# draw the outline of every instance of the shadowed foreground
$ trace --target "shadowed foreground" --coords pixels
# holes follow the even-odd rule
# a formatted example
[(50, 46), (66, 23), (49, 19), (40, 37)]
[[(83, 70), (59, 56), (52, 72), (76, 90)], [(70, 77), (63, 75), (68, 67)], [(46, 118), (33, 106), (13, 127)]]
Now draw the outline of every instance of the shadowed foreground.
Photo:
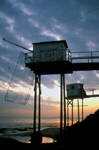
[(69, 127), (67, 131), (61, 136), (63, 137), (59, 137), (59, 142), (61, 139), (64, 146), (64, 149), (69, 148), (74, 148), (78, 149), (85, 148), (83, 149), (89, 148), (87, 149), (92, 148), (98, 148), (99, 142), (99, 109), (93, 114), (91, 114), (85, 118), (82, 122), (78, 122), (75, 124)]
[(3, 150), (4, 148), (7, 149), (5, 148), (9, 149), (8, 148), (12, 150), (16, 148), (16, 149), (20, 149), (25, 150), (23, 149), (32, 150), (34, 149), (35, 150), (39, 149), (37, 150), (51, 150), (49, 149), (53, 150), (51, 149), (57, 150), (59, 148), (59, 144), (55, 143), (53, 143), (47, 144), (49, 143), (45, 144), (31, 144), (19, 142), (13, 139), (9, 138), (0, 138), (0, 148), (2, 145)]

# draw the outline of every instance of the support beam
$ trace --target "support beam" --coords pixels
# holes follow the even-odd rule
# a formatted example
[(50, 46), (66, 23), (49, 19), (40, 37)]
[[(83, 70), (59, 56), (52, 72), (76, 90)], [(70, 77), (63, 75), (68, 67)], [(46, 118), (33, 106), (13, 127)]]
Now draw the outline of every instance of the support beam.
[(82, 122), (83, 120), (83, 98), (82, 100)]
[[(65, 94), (65, 74), (61, 74), (60, 77), (60, 134), (62, 134), (62, 130), (63, 120), (63, 110), (64, 112), (64, 132), (66, 128), (66, 107)], [(64, 111), (63, 108), (63, 99), (64, 101)]]
[(39, 93), (39, 101), (38, 105), (39, 103), (38, 110), (38, 131), (40, 134), (40, 128), (41, 116), (41, 104), (40, 106), (41, 100), (41, 96), (40, 98), (41, 92), (41, 75), (38, 76), (39, 82), (38, 80)]
[(66, 130), (66, 106), (65, 93), (65, 73), (63, 76), (63, 86), (64, 98), (64, 133)]
[(61, 84), (60, 89), (60, 134), (62, 134), (62, 119), (63, 117), (62, 110), (63, 112), (62, 107), (62, 82), (63, 84), (62, 79), (63, 75), (61, 73), (60, 78), (60, 86)]
[(72, 125), (73, 123), (73, 99), (69, 100), (68, 98), (67, 101), (67, 126), (69, 126), (69, 106), (70, 104), (72, 108), (71, 111), (72, 111), (71, 113), (72, 117), (71, 115), (72, 121)]
[(78, 100), (78, 122), (80, 122), (80, 118), (79, 109), (79, 98)]
[(35, 81), (34, 94), (34, 134), (36, 131), (36, 109), (37, 105), (36, 107), (37, 103), (36, 105), (37, 101), (37, 83), (38, 85), (38, 89), (39, 87), (38, 93), (39, 91), (38, 96), (38, 131), (40, 134), (40, 125), (41, 111), (40, 104), (41, 100), (40, 96), (41, 92), (41, 86), (40, 88), (41, 84), (41, 75), (36, 75), (35, 73)]
[[(35, 73), (35, 80), (34, 95), (34, 128), (33, 126), (34, 130), (34, 131), (32, 135), (31, 136), (31, 143), (42, 143), (42, 133), (40, 133), (40, 125), (41, 113), (41, 109), (40, 104), (41, 100), (40, 96), (41, 92), (41, 86), (40, 88), (41, 82), (41, 75), (36, 75)], [(37, 84), (38, 86), (38, 132), (36, 132), (36, 116), (37, 118), (36, 114), (36, 110), (37, 96)]]
[(72, 126), (73, 124), (73, 98), (72, 100)]
[(69, 126), (69, 100), (67, 98), (67, 126)]
[(35, 73), (35, 84), (34, 93), (35, 91), (34, 96), (34, 134), (36, 131), (36, 105), (37, 93), (37, 75)]

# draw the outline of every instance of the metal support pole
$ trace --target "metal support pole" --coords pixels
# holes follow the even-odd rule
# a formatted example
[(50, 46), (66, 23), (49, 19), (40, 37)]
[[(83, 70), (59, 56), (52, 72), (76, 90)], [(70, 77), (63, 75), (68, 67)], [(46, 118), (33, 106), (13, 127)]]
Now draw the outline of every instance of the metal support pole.
[(80, 122), (79, 111), (79, 98), (78, 101), (78, 122)]
[(83, 120), (83, 98), (82, 100), (82, 122)]
[(66, 127), (67, 125), (67, 99), (65, 99), (66, 107)]
[(73, 124), (73, 99), (72, 101), (72, 126)]
[(93, 64), (93, 55), (91, 51), (91, 61)]
[(36, 131), (36, 104), (37, 92), (37, 75), (35, 73), (35, 86), (34, 93), (35, 91), (34, 96), (34, 134)]
[(38, 109), (39, 107), (38, 112), (38, 131), (40, 134), (40, 122), (41, 114), (40, 113), (41, 109), (40, 105), (41, 99), (40, 94), (41, 96), (41, 85), (40, 87), (41, 83), (41, 75), (38, 76), (39, 80), (38, 84), (39, 88), (39, 105)]
[(60, 76), (60, 134), (62, 134), (62, 116), (63, 118), (62, 113), (62, 73)]
[(69, 103), (68, 102), (69, 100), (67, 98), (67, 126), (69, 126)]
[(64, 133), (66, 130), (66, 106), (65, 93), (65, 73), (63, 76), (63, 84), (64, 96)]
[(68, 127), (69, 125), (69, 103), (68, 105)]

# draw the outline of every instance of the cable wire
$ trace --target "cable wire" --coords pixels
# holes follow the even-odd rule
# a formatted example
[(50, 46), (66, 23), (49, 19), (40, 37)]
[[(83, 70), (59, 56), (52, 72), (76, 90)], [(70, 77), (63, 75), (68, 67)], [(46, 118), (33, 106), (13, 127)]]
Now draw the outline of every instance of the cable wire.
[(63, 21), (53, 26), (46, 27), (46, 28), (35, 31), (30, 32), (33, 33), (35, 33), (40, 32), (44, 30), (52, 28), (56, 26), (57, 25), (63, 24), (67, 22), (82, 16), (83, 15), (85, 15), (95, 11), (99, 10), (99, 6), (98, 8), (88, 11), (84, 13), (82, 13), (71, 18)]

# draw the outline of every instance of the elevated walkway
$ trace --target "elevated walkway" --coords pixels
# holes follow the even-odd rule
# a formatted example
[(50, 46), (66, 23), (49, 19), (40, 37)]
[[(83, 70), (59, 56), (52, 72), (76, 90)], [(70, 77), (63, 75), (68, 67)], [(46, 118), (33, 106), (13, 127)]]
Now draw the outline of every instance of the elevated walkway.
[[(26, 67), (30, 68), (32, 72), (33, 70), (34, 72), (34, 73), (43, 75), (52, 74), (58, 74), (62, 73), (64, 74), (73, 73), (73, 71), (86, 71), (99, 70), (99, 51), (93, 51), (89, 52), (72, 52), (71, 55), (74, 55), (70, 57), (70, 55), (66, 61), (43, 62), (34, 62), (33, 60), (33, 56), (30, 56), (31, 55), (30, 51), (29, 53), (26, 53), (26, 57), (25, 61)], [(31, 54), (33, 55), (33, 53)]]

